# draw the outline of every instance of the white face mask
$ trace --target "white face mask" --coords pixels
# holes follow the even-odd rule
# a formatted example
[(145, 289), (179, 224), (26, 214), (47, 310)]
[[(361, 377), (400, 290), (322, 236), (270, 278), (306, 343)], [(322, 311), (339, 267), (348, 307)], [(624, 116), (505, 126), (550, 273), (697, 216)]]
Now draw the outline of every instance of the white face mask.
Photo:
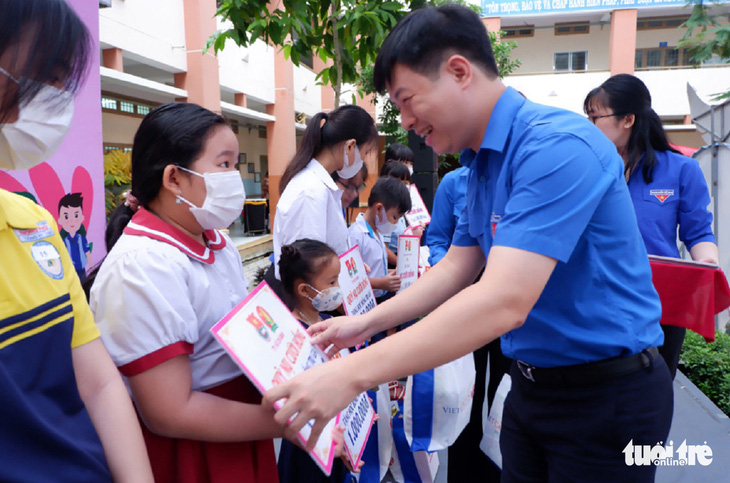
[(408, 166), (407, 164), (407, 168), (409, 172), (409, 174), (411, 174), (412, 176), (413, 172), (413, 168), (412, 166)]
[(381, 234), (386, 235), (393, 233), (396, 229), (398, 225), (397, 223), (392, 223), (387, 220), (387, 215), (384, 210), (382, 218), (376, 214), (376, 228)]
[(336, 171), (340, 178), (345, 179), (349, 179), (353, 177), (361, 170), (363, 163), (359, 150), (357, 146), (355, 146), (354, 151), (354, 160), (351, 164), (350, 162), (346, 147), (345, 145), (344, 152), (344, 164), (343, 169)]
[(203, 178), (205, 183), (206, 191), (206, 196), (202, 207), (198, 207), (178, 194), (177, 203), (184, 202), (190, 206), (190, 210), (196, 220), (204, 230), (226, 228), (230, 225), (241, 215), (246, 197), (242, 180), (238, 171), (229, 171), (203, 174), (178, 166), (182, 170)]
[(323, 291), (320, 291), (308, 284), (306, 285), (318, 293), (314, 298), (309, 297), (315, 310), (321, 312), (332, 311), (342, 304), (343, 296), (342, 289), (338, 286), (329, 287)]
[[(58, 149), (69, 130), (74, 110), (73, 97), (70, 93), (44, 84), (32, 99), (20, 107), (17, 121), (0, 126), (0, 168), (12, 170), (27, 170), (48, 160)], [(11, 76), (8, 72), (0, 68), (1, 72), (20, 86), (20, 81)]]

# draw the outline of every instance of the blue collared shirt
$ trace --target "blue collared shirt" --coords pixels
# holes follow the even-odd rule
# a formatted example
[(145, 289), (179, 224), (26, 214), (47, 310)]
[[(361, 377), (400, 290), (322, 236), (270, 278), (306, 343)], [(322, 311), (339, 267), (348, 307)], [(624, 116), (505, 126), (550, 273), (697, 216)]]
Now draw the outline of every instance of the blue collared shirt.
[(641, 234), (649, 254), (673, 257), (679, 257), (677, 242), (677, 228), (679, 228), (679, 238), (689, 250), (699, 242), (716, 242), (712, 230), (712, 215), (707, 208), (710, 202), (710, 197), (705, 179), (697, 161), (673, 152), (656, 151), (657, 161), (653, 173), (652, 183), (648, 184), (644, 181), (641, 161), (630, 176), (628, 184), (632, 200), (635, 208)]
[(464, 207), (465, 203), (467, 177), (469, 170), (465, 167), (461, 167), (446, 174), (441, 181), (435, 195), (431, 217), (431, 221), (426, 232), (426, 244), (430, 250), (429, 263), (433, 266), (443, 258), (451, 245), (455, 229)]
[[(465, 210), (458, 223), (453, 241), (458, 246), (480, 246), (486, 257), (493, 245), (513, 247), (554, 258), (558, 262), (541, 295), (522, 326), (502, 336), (501, 343), (505, 355), (539, 367), (571, 365), (631, 354), (664, 343), (659, 323), (662, 308), (654, 288), (646, 251), (637, 226), (636, 217), (623, 175), (623, 164), (613, 144), (594, 126), (583, 117), (563, 110), (536, 104), (526, 100), (513, 89), (508, 88), (494, 107), (479, 153), (467, 149), (461, 153), (461, 163), (469, 168)], [(489, 314), (485, 314), (482, 323), (489, 323)]]

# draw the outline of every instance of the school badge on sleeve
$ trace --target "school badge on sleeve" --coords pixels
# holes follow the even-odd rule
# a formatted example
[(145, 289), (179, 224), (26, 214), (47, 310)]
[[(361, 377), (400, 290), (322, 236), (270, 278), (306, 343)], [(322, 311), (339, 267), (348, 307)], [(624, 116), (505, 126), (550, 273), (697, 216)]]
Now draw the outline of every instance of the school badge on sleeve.
[(37, 241), (30, 248), (32, 257), (44, 273), (54, 279), (59, 280), (63, 278), (64, 274), (63, 266), (61, 262), (61, 257), (59, 252), (54, 245), (46, 241)]

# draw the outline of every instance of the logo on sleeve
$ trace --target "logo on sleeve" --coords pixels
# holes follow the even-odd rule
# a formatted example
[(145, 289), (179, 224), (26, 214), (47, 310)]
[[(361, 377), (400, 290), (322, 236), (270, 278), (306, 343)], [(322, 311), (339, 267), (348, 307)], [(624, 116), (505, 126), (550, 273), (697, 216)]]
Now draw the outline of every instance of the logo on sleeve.
[(34, 243), (31, 247), (31, 253), (32, 257), (44, 273), (54, 279), (59, 280), (63, 278), (64, 274), (63, 266), (61, 262), (61, 257), (59, 252), (54, 245), (46, 241), (41, 240)]
[(674, 190), (670, 189), (658, 189), (654, 190), (650, 190), (650, 195), (655, 197), (662, 203), (664, 203), (666, 199), (675, 194)]

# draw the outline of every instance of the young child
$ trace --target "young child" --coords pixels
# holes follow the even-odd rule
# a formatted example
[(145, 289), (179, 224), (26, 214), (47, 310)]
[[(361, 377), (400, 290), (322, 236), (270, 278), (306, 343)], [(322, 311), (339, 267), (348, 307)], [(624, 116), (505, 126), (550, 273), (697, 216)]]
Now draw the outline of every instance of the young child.
[(71, 257), (74, 267), (82, 284), (86, 278), (86, 267), (91, 265), (91, 259), (90, 255), (91, 251), (89, 244), (86, 238), (86, 233), (83, 223), (85, 219), (82, 208), (83, 202), (83, 198), (81, 193), (68, 193), (60, 199), (58, 209), (58, 224), (61, 228), (61, 236)]
[[(301, 239), (289, 245), (282, 246), (279, 262), (279, 269), (283, 288), (290, 297), (294, 305), (292, 312), (305, 328), (331, 316), (322, 312), (333, 310), (341, 304), (343, 296), (339, 285), (340, 261), (334, 250), (325, 243), (311, 239)], [(283, 440), (280, 451), (278, 465), (280, 483), (316, 482), (327, 483), (349, 483), (356, 478), (349, 472), (342, 459), (336, 459), (330, 477), (323, 473), (307, 453), (289, 441)]]
[[(384, 235), (383, 237), (386, 247), (389, 267), (395, 267), (397, 264), (398, 236), (402, 234), (406, 233), (421, 237), (424, 231), (423, 225), (410, 226), (404, 216), (399, 219), (395, 230), (389, 235)], [(400, 180), (408, 189), (412, 181), (411, 173), (406, 164), (400, 161), (390, 160), (385, 163), (381, 169), (380, 174), (381, 177), (391, 177)], [(409, 148), (401, 145), (397, 145), (401, 147), (398, 151), (402, 153), (406, 150), (412, 153)]]
[(270, 408), (260, 405), (261, 396), (210, 333), (210, 328), (249, 293), (239, 254), (229, 238), (215, 228), (225, 228), (239, 216), (246, 196), (236, 165), (239, 148), (237, 139), (224, 117), (191, 103), (170, 103), (154, 109), (143, 120), (135, 136), (132, 158), (132, 187), (126, 203), (113, 212), (109, 226), (124, 233), (107, 233), (107, 244), (113, 246), (98, 272), (91, 294), (91, 303), (104, 343), (125, 379), (144, 425), (143, 432), (156, 481), (203, 482), (277, 482), (273, 437), (281, 436), (283, 430), (274, 422)]
[(386, 162), (397, 162), (403, 164), (411, 175), (413, 174), (414, 152), (407, 146), (397, 143), (392, 143), (386, 148), (385, 157)]
[(388, 292), (397, 292), (400, 287), (400, 279), (395, 270), (388, 271), (386, 246), (382, 236), (392, 233), (395, 229), (398, 221), (411, 207), (410, 195), (405, 185), (395, 178), (384, 177), (379, 179), (373, 187), (368, 200), (368, 207), (366, 211), (358, 216), (354, 224), (349, 228), (348, 237), (351, 246), (358, 245), (365, 264), (370, 267), (370, 282), (374, 290), (374, 294), (379, 303), (384, 300)]

